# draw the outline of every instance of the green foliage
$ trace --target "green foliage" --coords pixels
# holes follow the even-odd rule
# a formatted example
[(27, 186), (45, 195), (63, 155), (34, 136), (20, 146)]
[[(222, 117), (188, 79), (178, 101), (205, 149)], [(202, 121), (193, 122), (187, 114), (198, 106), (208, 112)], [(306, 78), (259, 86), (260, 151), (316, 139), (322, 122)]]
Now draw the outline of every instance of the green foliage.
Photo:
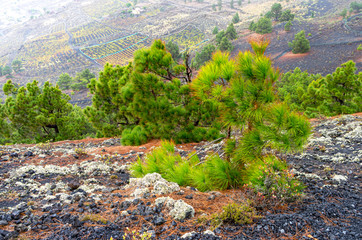
[(171, 53), (173, 59), (176, 61), (181, 57), (181, 55), (179, 51), (179, 48), (177, 44), (172, 42), (173, 41), (169, 41), (166, 45), (166, 49)]
[(13, 69), (16, 73), (20, 72), (22, 68), (22, 62), (19, 60), (14, 60), (11, 65)]
[(200, 68), (203, 64), (211, 59), (213, 53), (216, 49), (214, 45), (210, 44), (208, 44), (202, 48), (201, 52), (197, 52), (194, 59), (193, 60), (193, 64), (192, 64), (196, 69)]
[(282, 22), (291, 21), (293, 21), (295, 16), (296, 15), (292, 14), (290, 9), (283, 11), (279, 20)]
[(347, 14), (347, 10), (345, 7), (340, 14), (340, 16), (343, 16), (341, 17), (346, 18)]
[(90, 83), (91, 79), (95, 78), (95, 74), (91, 73), (89, 69), (86, 69), (81, 72), (76, 74), (76, 75), (73, 79), (70, 88), (74, 91), (78, 91), (84, 89), (86, 89), (88, 84)]
[(290, 106), (290, 107), (295, 110), (301, 111), (305, 110), (302, 107), (303, 97), (309, 84), (314, 81), (322, 77), (320, 74), (314, 75), (315, 74), (310, 74), (306, 71), (302, 72), (299, 68), (295, 68), (294, 71), (286, 72), (282, 77), (276, 84), (278, 88), (278, 95), (280, 99)]
[(229, 39), (227, 37), (223, 37), (219, 45), (219, 49), (222, 51), (227, 51), (231, 52), (233, 50), (233, 46)]
[(140, 126), (137, 126), (132, 129), (125, 129), (122, 133), (122, 137), (121, 141), (122, 145), (139, 145), (143, 144), (147, 142), (147, 135), (144, 129)]
[(216, 35), (215, 39), (217, 44), (220, 44), (222, 39), (225, 35), (225, 31), (224, 30), (220, 30), (222, 31), (219, 31)]
[(257, 192), (263, 196), (270, 199), (276, 198), (280, 201), (285, 202), (283, 201), (289, 202), (297, 200), (302, 197), (302, 191), (304, 188), (303, 184), (298, 181), (288, 169), (286, 163), (280, 160), (274, 156), (266, 156), (260, 161), (252, 164), (248, 166), (245, 172), (246, 178), (249, 179), (249, 185)]
[(146, 155), (143, 163), (140, 159), (132, 165), (131, 170), (133, 176), (141, 177), (149, 173), (157, 172), (161, 174), (163, 178), (169, 181), (175, 182), (183, 186), (187, 185), (195, 187), (201, 191), (204, 191), (216, 189), (221, 190), (241, 186), (242, 182), (241, 178), (242, 176), (236, 165), (222, 159), (216, 155), (212, 155), (208, 156), (204, 163), (200, 161), (196, 154), (190, 154), (187, 158), (183, 158), (175, 152), (175, 145), (171, 142), (163, 141), (161, 146)]
[(216, 116), (214, 107), (208, 103), (203, 103), (192, 97), (190, 86), (184, 82), (190, 82), (187, 64), (176, 64), (173, 60), (162, 41), (158, 40), (148, 49), (139, 50), (135, 53), (134, 62), (125, 67), (106, 65), (104, 71), (100, 73), (99, 80), (92, 80), (89, 87), (93, 96), (93, 102), (92, 107), (88, 107), (85, 112), (96, 129), (104, 136), (111, 136), (127, 134), (127, 142), (145, 142), (135, 139), (130, 141), (129, 137), (138, 135), (123, 130), (139, 126), (143, 128), (142, 132), (147, 135), (147, 139), (156, 138), (173, 139), (177, 142), (199, 141), (213, 138), (219, 135), (218, 131), (214, 131), (219, 127), (213, 123)]
[(59, 77), (57, 83), (58, 84), (60, 89), (62, 90), (66, 90), (71, 89), (74, 91), (78, 91), (84, 89), (86, 89), (88, 84), (90, 83), (91, 79), (95, 78), (95, 74), (91, 73), (89, 69), (86, 69), (81, 72), (77, 73), (75, 77), (73, 78), (66, 73), (62, 73)]
[(263, 16), (270, 19), (274, 16), (273, 15), (271, 11), (270, 11), (269, 11)]
[(70, 89), (70, 86), (72, 82), (72, 77), (67, 73), (62, 73), (59, 77), (57, 83), (60, 89), (62, 90), (66, 90)]
[(212, 32), (212, 34), (216, 35), (219, 31), (218, 27), (216, 25)]
[(354, 2), (353, 2), (350, 4), (350, 8), (357, 12), (360, 12), (362, 8), (362, 3), (356, 1)]
[(285, 24), (284, 29), (286, 31), (290, 31), (291, 29), (292, 24), (291, 21), (289, 21)]
[(236, 13), (233, 17), (232, 22), (235, 24), (239, 22), (240, 22), (240, 18), (238, 13)]
[(253, 162), (263, 158), (264, 152), (266, 148), (277, 149), (278, 151), (287, 152), (301, 149), (306, 142), (310, 133), (310, 127), (308, 121), (301, 116), (289, 110), (287, 106), (279, 103), (274, 89), (275, 83), (279, 77), (278, 71), (273, 68), (271, 60), (263, 55), (268, 44), (267, 42), (253, 43), (252, 46), (254, 53), (248, 52), (240, 53), (236, 61), (230, 60), (228, 54), (224, 54), (219, 52), (215, 53), (212, 60), (200, 69), (198, 77), (193, 82), (193, 88), (196, 96), (203, 100), (213, 101), (219, 108), (221, 120), (226, 128), (243, 129), (242, 137), (238, 142), (235, 151), (230, 160), (230, 162), (238, 164), (240, 169), (244, 168), (246, 163)]
[(252, 207), (249, 202), (244, 202), (240, 204), (234, 203), (228, 204), (223, 207), (223, 211), (219, 214), (213, 214), (211, 222), (214, 227), (216, 227), (221, 224), (250, 224), (256, 219), (261, 217), (257, 215), (255, 208)]
[(357, 51), (362, 51), (362, 44), (361, 44), (357, 47)]
[(253, 20), (249, 25), (248, 29), (251, 31), (255, 31), (257, 26), (255, 22)]
[(242, 0), (238, 0), (238, 6), (241, 6), (242, 4)]
[(310, 45), (309, 40), (305, 37), (305, 33), (304, 30), (295, 35), (295, 39), (291, 42), (288, 43), (289, 47), (292, 48), (292, 52), (295, 54), (300, 53), (305, 53), (309, 51), (310, 49)]
[(231, 40), (237, 39), (237, 34), (233, 24), (232, 22), (227, 28), (225, 34), (226, 37)]
[(295, 72), (289, 72), (284, 75), (281, 81), (276, 84), (280, 87), (279, 92), (280, 99), (284, 101), (293, 109), (300, 111), (305, 111), (305, 114), (309, 117), (317, 117), (320, 115), (331, 116), (339, 114), (352, 113), (361, 111), (362, 102), (361, 98), (362, 74), (360, 73), (356, 74), (357, 69), (353, 61), (349, 61), (349, 62), (342, 64), (335, 72), (324, 77), (318, 74), (318, 75), (309, 74), (306, 72), (301, 72), (298, 68), (293, 71)]
[(10, 75), (12, 72), (12, 68), (9, 66), (7, 65), (3, 67), (2, 71), (2, 75)]
[(274, 19), (278, 21), (279, 17), (280, 18), (282, 14), (282, 7), (280, 3), (274, 3), (271, 8), (272, 17), (276, 18)]
[(37, 80), (27, 84), (26, 87), (17, 88), (10, 79), (4, 86), (3, 90), (7, 97), (5, 102), (2, 107), (2, 111), (12, 132), (10, 137), (16, 142), (23, 142), (55, 140), (71, 139), (85, 137), (81, 134), (91, 133), (91, 129), (80, 108), (75, 108), (69, 103), (70, 97), (62, 93), (60, 89), (51, 85), (49, 82), (45, 82), (44, 87), (39, 87)]
[(253, 26), (248, 26), (253, 29), (254, 28), (256, 33), (263, 34), (271, 33), (272, 31), (272, 23), (270, 19), (265, 17), (262, 18), (261, 17), (255, 25), (255, 27)]

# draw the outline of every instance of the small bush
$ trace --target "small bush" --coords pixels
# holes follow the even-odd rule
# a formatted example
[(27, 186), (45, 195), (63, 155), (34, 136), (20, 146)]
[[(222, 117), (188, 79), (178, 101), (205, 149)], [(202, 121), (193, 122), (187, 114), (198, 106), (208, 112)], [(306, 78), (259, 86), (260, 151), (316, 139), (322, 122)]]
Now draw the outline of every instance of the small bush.
[(291, 47), (294, 54), (301, 53), (305, 53), (309, 51), (310, 49), (310, 44), (308, 39), (306, 39), (304, 30), (295, 35), (295, 39), (291, 42), (288, 43), (289, 47)]
[(79, 156), (86, 156), (87, 154), (87, 153), (84, 148), (85, 147), (80, 146), (82, 147), (75, 148), (74, 152)]
[(103, 218), (99, 215), (95, 214), (87, 214), (89, 215), (85, 215), (81, 220), (82, 221), (90, 221), (95, 223), (99, 222), (103, 224), (107, 224), (107, 220)]
[(222, 224), (250, 224), (254, 221), (252, 220), (259, 218), (259, 217), (256, 213), (256, 209), (252, 207), (249, 202), (245, 202), (240, 204), (234, 203), (229, 204), (223, 207), (223, 210), (220, 214), (216, 214), (212, 216), (212, 220), (211, 222), (213, 226), (216, 226)]
[(146, 143), (148, 139), (147, 140), (147, 135), (145, 129), (140, 126), (137, 126), (132, 129), (125, 129), (122, 133), (121, 143), (126, 146), (131, 145), (140, 145)]
[(288, 169), (286, 163), (274, 156), (267, 156), (261, 161), (253, 164), (248, 167), (246, 171), (246, 178), (249, 180), (249, 184), (254, 190), (267, 198), (273, 198), (283, 202), (285, 201), (288, 202), (297, 200), (302, 197), (302, 191), (304, 188), (303, 184), (298, 181), (294, 176)]
[(195, 187), (201, 191), (214, 190), (222, 190), (234, 187), (242, 186), (242, 179), (241, 171), (231, 162), (223, 160), (217, 155), (210, 155), (204, 162), (200, 162), (200, 160), (196, 154), (192, 154), (185, 158), (183, 158), (174, 151), (175, 145), (171, 142), (164, 141), (159, 148), (157, 148), (145, 156), (144, 163), (140, 159), (131, 166), (132, 175), (136, 177), (142, 177), (146, 174), (156, 172), (162, 175), (166, 180), (178, 183), (180, 185), (189, 185)]

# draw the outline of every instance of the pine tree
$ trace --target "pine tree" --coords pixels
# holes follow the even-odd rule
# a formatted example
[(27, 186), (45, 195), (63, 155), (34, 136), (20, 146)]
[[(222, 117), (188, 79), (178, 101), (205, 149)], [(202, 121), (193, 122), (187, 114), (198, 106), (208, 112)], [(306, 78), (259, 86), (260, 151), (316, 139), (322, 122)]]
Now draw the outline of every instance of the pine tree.
[(241, 6), (242, 4), (242, 0), (238, 0), (238, 5)]
[(231, 52), (233, 50), (233, 46), (229, 39), (225, 36), (226, 37), (223, 37), (219, 45), (219, 50), (223, 51), (227, 51)]
[(331, 98), (330, 105), (330, 112), (333, 114), (341, 114), (358, 112), (362, 110), (362, 73), (356, 74), (355, 73), (357, 70), (353, 61), (348, 61), (335, 70), (335, 72), (326, 76), (326, 86), (328, 90), (329, 94)]
[(238, 23), (240, 20), (239, 14), (237, 13), (236, 13), (233, 18), (232, 21), (234, 24)]
[(180, 59), (181, 55), (179, 51), (179, 46), (175, 43), (174, 43), (171, 41), (170, 41), (166, 44), (166, 48), (171, 54), (173, 59), (176, 61)]
[(213, 105), (208, 103), (202, 103), (193, 98), (189, 84), (192, 74), (187, 55), (183, 64), (176, 64), (173, 60), (171, 54), (167, 51), (164, 43), (160, 40), (156, 40), (150, 48), (137, 50), (134, 55), (134, 62), (125, 67), (113, 67), (106, 65), (104, 71), (100, 73), (99, 80), (93, 79), (89, 87), (93, 95), (92, 106), (87, 108), (85, 112), (94, 126), (104, 136), (125, 135), (125, 144), (137, 144), (142, 142), (146, 139), (157, 138), (173, 139), (178, 142), (200, 141), (204, 139), (210, 139), (219, 136), (219, 132), (212, 127), (217, 116), (213, 109)]
[(225, 34), (226, 37), (231, 40), (237, 39), (237, 35), (236, 30), (233, 24), (234, 23), (230, 23), (230, 24), (227, 28)]
[(230, 5), (231, 8), (234, 9), (234, 0), (231, 0)]
[(290, 12), (292, 11), (288, 9), (288, 10), (283, 11), (282, 15), (281, 13), (280, 21), (282, 22), (289, 21), (293, 21), (295, 16), (295, 15)]
[(277, 22), (282, 13), (282, 7), (280, 3), (274, 3), (272, 6), (271, 11), (272, 15), (275, 19)]
[(13, 69), (16, 73), (20, 72), (22, 68), (22, 62), (19, 60), (14, 60), (11, 65)]
[(216, 25), (212, 32), (212, 34), (216, 35), (219, 31), (218, 27)]
[(62, 92), (58, 87), (52, 86), (49, 82), (45, 82), (44, 86), (40, 88), (37, 81), (27, 84), (26, 87), (21, 87), (17, 89), (10, 79), (4, 86), (4, 92), (7, 96), (5, 103), (5, 111), (10, 122), (22, 137), (28, 139), (35, 139), (38, 141), (42, 141), (51, 139), (54, 140), (62, 134), (61, 128), (68, 119), (68, 115), (72, 109), (72, 105), (69, 103), (70, 97)]
[(305, 53), (309, 51), (310, 49), (310, 44), (308, 39), (306, 39), (304, 30), (295, 35), (295, 39), (291, 42), (288, 43), (289, 47), (291, 47), (294, 54), (301, 53)]
[(86, 69), (81, 72), (76, 74), (76, 75), (72, 80), (72, 82), (70, 88), (75, 91), (80, 91), (78, 90), (86, 89), (88, 84), (90, 83), (91, 79), (95, 78), (95, 74), (91, 73), (89, 69)]
[(213, 59), (207, 64), (200, 69), (198, 77), (192, 83), (196, 96), (203, 100), (213, 101), (218, 107), (222, 121), (228, 129), (242, 130), (242, 136), (235, 146), (235, 150), (231, 157), (230, 162), (237, 164), (243, 169), (246, 163), (251, 163), (264, 158), (266, 153), (264, 153), (266, 148), (276, 149), (280, 151), (288, 151), (301, 149), (306, 142), (310, 133), (310, 129), (308, 121), (303, 117), (293, 112), (284, 104), (280, 104), (276, 95), (275, 83), (279, 77), (279, 72), (272, 67), (272, 63), (270, 59), (264, 55), (268, 42), (263, 41), (258, 43), (251, 42), (254, 53), (248, 52), (240, 53), (235, 61), (229, 59), (229, 54), (217, 52), (213, 55)]
[(62, 73), (59, 77), (57, 83), (60, 89), (62, 90), (66, 90), (70, 89), (70, 88), (72, 81), (72, 77), (67, 73)]
[(272, 23), (270, 19), (265, 17), (261, 18), (260, 18), (256, 24), (255, 31), (260, 34), (264, 34), (271, 33), (272, 31)]
[(216, 49), (214, 45), (210, 44), (203, 47), (201, 51), (196, 53), (195, 57), (193, 60), (193, 67), (197, 69), (201, 67), (200, 66), (204, 65), (203, 64), (211, 59), (213, 53)]
[(289, 21), (285, 24), (284, 29), (286, 31), (290, 31), (291, 29), (292, 24), (291, 21)]

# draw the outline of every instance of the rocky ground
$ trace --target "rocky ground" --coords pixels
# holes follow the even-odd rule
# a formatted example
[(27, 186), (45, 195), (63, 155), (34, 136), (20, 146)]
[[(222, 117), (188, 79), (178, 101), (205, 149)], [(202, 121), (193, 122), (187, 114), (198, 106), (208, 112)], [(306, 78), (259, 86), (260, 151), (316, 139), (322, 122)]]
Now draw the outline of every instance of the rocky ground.
[[(362, 115), (346, 116), (330, 119), (314, 121), (314, 133), (304, 153), (285, 156), (293, 171), (306, 185), (305, 198), (299, 203), (259, 209), (259, 213), (262, 217), (249, 226), (229, 225), (212, 228), (199, 220), (221, 210), (223, 205), (242, 198), (244, 190), (234, 190), (203, 193), (189, 187), (185, 188), (166, 181), (157, 174), (152, 174), (140, 179), (130, 178), (128, 167), (138, 156), (142, 156), (161, 142), (154, 141), (139, 147), (128, 147), (120, 146), (119, 139), (90, 139), (79, 141), (68, 141), (51, 144), (0, 146), (0, 239), (106, 239), (140, 239), (147, 234), (153, 239), (337, 239), (362, 239), (361, 216)], [(177, 150), (182, 156), (196, 149), (201, 157), (211, 150), (220, 151), (221, 143), (205, 143), (178, 145)]]

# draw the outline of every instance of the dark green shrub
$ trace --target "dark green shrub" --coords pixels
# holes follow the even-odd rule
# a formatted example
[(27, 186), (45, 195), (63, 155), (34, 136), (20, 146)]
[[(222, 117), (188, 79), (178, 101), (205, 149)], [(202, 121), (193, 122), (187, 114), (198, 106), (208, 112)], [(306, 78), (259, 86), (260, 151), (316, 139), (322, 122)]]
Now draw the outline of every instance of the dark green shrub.
[(295, 35), (295, 39), (291, 42), (288, 43), (288, 45), (291, 49), (292, 47), (292, 51), (294, 54), (301, 53), (305, 53), (309, 51), (310, 49), (310, 45), (309, 40), (305, 37), (305, 33), (303, 30)]
[(271, 33), (272, 31), (272, 22), (269, 18), (263, 17), (264, 18), (260, 18), (256, 24), (255, 31), (256, 33), (263, 34)]
[(126, 146), (133, 145), (133, 146), (137, 145), (141, 145), (147, 142), (148, 138), (147, 139), (147, 134), (145, 130), (145, 129), (140, 126), (137, 126), (131, 129), (126, 129), (122, 132), (122, 136), (121, 141), (122, 145)]

